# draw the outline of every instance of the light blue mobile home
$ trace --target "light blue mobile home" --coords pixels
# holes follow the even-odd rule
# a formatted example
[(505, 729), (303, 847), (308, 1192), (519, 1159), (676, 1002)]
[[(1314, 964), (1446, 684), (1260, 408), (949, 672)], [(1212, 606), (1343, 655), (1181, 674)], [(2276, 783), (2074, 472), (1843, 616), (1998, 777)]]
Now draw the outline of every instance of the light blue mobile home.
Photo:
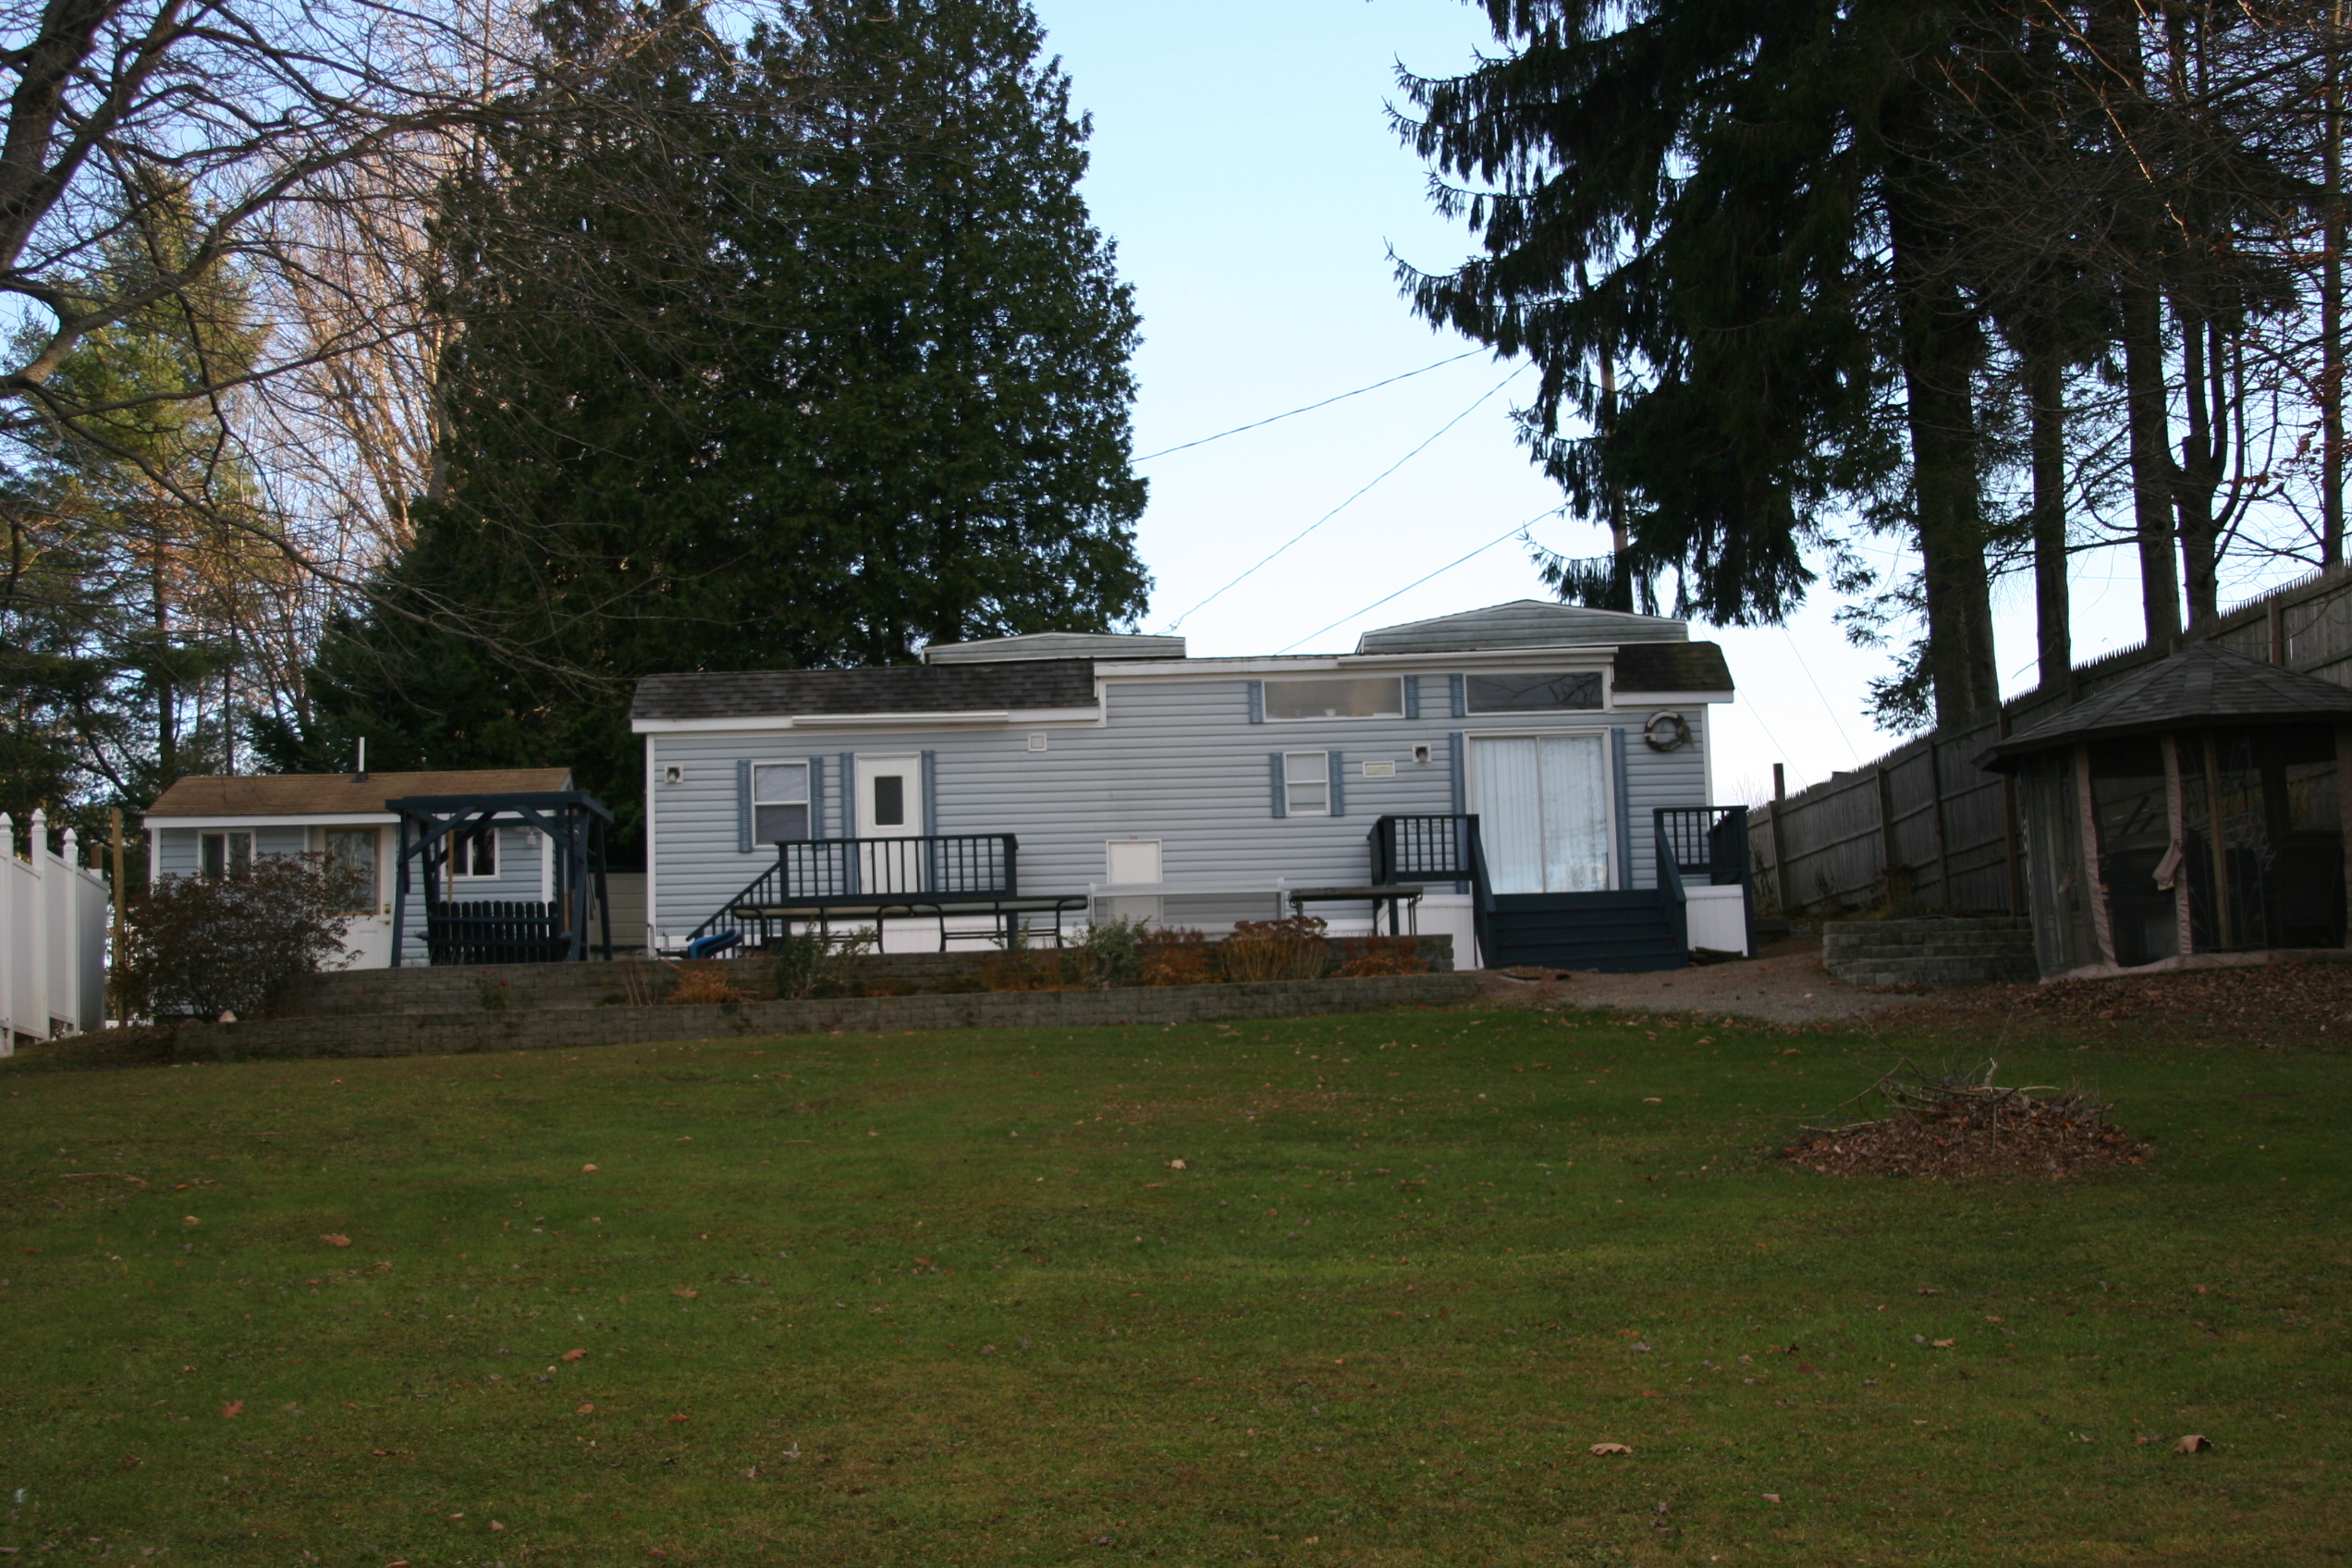
[[(647, 940), (657, 951), (680, 952), (749, 906), (751, 888), (780, 864), (804, 876), (827, 844), (864, 846), (826, 863), (910, 900), (947, 888), (946, 857), (987, 840), (1009, 862), (1017, 855), (1017, 893), (1062, 901), (1056, 918), (1141, 913), (1168, 925), (1215, 926), (1280, 913), (1298, 888), (1362, 886), (1380, 877), (1375, 829), (1388, 822), (1464, 821), (1475, 816), (1481, 864), (1438, 867), (1418, 913), (1419, 929), (1452, 932), (1466, 959), (1475, 899), (1600, 896), (1660, 885), (1658, 808), (1709, 811), (1709, 707), (1733, 699), (1725, 662), (1673, 619), (1525, 601), (1366, 632), (1353, 654), (1190, 659), (1181, 638), (1047, 632), (925, 650), (919, 665), (846, 670), (669, 673), (641, 681), (632, 726), (645, 740)], [(1739, 949), (1737, 886), (1689, 888), (1689, 943)], [(1335, 930), (1364, 929), (1377, 906), (1333, 902), (1315, 909)], [(894, 839), (920, 843), (926, 860), (876, 859)], [(1001, 892), (1016, 880), (1015, 867), (995, 866)], [(942, 896), (941, 938), (957, 929)]]

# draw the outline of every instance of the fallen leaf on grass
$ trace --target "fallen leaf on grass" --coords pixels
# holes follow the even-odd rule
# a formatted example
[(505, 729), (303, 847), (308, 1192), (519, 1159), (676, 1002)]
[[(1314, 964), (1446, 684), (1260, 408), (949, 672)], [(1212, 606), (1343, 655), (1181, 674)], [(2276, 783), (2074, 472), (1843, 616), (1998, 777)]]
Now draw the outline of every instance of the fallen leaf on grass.
[(1600, 1442), (1590, 1445), (1589, 1452), (1597, 1456), (1629, 1455), (1633, 1452), (1630, 1447), (1620, 1443), (1611, 1442)]
[(582, 1168), (582, 1173), (592, 1173), (597, 1171), (598, 1167), (594, 1164), (586, 1164)]
[(678, 1289), (671, 1292), (673, 1296), (684, 1299), (698, 1299), (699, 1291), (692, 1289)]
[(181, 1221), (183, 1226), (191, 1227), (198, 1226), (201, 1222), (196, 1216), (184, 1216)]
[(1189, 1169), (1188, 1161), (1183, 1158), (1179, 1158), (1167, 1162), (1169, 1170), (1183, 1170)]
[(559, 1359), (566, 1363), (573, 1363), (584, 1358), (589, 1353), (583, 1348), (576, 1348), (563, 1353)]
[(683, 1424), (688, 1422), (692, 1419), (688, 1414), (675, 1414), (668, 1418), (669, 1424)]
[(1760, 1494), (1763, 1500), (1773, 1504), (1779, 1504), (1783, 1501), (1780, 1494), (1767, 1492)]
[(243, 1401), (228, 1401), (222, 1403), (221, 1414), (224, 1418), (236, 1418), (243, 1414), (245, 1406)]
[(1931, 1341), (1933, 1348), (1954, 1348), (1956, 1341), (1953, 1339), (1941, 1339)]
[(596, 1408), (593, 1403), (584, 1403), (577, 1407), (576, 1414), (585, 1415), (594, 1414)]
[(2175, 1452), (2183, 1453), (2194, 1453), (2209, 1449), (2212, 1446), (2209, 1439), (2200, 1434), (2189, 1434), (2178, 1439), (2174, 1445)]
[(319, 1238), (328, 1245), (338, 1248), (349, 1248), (352, 1243), (349, 1237), (338, 1233), (325, 1233)]

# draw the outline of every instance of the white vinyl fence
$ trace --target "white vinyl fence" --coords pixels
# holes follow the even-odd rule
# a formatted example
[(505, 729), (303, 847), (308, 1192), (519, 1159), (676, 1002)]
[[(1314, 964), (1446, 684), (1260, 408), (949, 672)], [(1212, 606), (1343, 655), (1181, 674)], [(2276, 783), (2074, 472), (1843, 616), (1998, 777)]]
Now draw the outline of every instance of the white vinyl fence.
[(48, 850), (45, 816), (36, 810), (30, 822), (30, 858), (18, 858), (15, 824), (0, 813), (0, 1056), (12, 1054), (19, 1037), (37, 1039), (98, 1028), (104, 1021), (109, 891), (104, 877), (77, 866), (78, 850), (73, 832), (66, 832), (62, 855)]

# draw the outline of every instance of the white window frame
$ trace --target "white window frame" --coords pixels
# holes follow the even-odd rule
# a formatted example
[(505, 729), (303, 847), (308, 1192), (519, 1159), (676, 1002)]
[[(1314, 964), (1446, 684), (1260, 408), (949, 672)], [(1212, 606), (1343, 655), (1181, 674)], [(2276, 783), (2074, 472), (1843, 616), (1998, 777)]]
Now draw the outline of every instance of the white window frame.
[[(1466, 674), (1464, 682), (1464, 716), (1510, 722), (1519, 719), (1520, 716), (1548, 714), (1574, 715), (1598, 715), (1607, 710), (1611, 692), (1605, 672), (1590, 669), (1559, 668), (1530, 670), (1488, 670)], [(1596, 682), (1597, 701), (1589, 706), (1481, 708), (1475, 704), (1475, 683), (1483, 679), (1558, 679), (1590, 676)]]
[[(1324, 750), (1287, 751), (1283, 753), (1284, 813), (1286, 816), (1329, 816), (1331, 782), (1329, 771), (1330, 752)], [(1302, 805), (1302, 790), (1314, 791), (1308, 798), (1316, 802)], [(1302, 765), (1311, 761), (1313, 777), (1308, 777)]]
[[(484, 822), (451, 832), (448, 836), (447, 874), (452, 881), (495, 881), (499, 874), (499, 829), (496, 822)], [(481, 869), (484, 857), (480, 852), (485, 847), (487, 851), (488, 869)]]
[[(1403, 717), (1404, 713), (1403, 676), (1352, 676), (1307, 677), (1268, 680), (1262, 683), (1261, 710), (1264, 722), (1272, 724), (1342, 722), (1355, 720)], [(1386, 683), (1394, 690), (1394, 704), (1378, 712), (1280, 716), (1274, 713), (1274, 693), (1280, 689), (1320, 684), (1363, 684), (1377, 681)]]
[[(225, 829), (201, 832), (198, 837), (198, 875), (203, 881), (238, 880), (250, 873), (254, 860), (254, 833), (249, 829)], [(213, 868), (214, 845), (219, 846), (219, 872)], [(238, 851), (241, 846), (241, 860)]]
[[(771, 762), (753, 761), (751, 767), (753, 840), (755, 847), (784, 841), (766, 837), (761, 833), (760, 815), (763, 807), (800, 807), (803, 815), (803, 839), (815, 838), (815, 802), (812, 797), (812, 769), (807, 760), (790, 759)], [(796, 771), (800, 784), (800, 798), (796, 800), (769, 797), (762, 793), (763, 775), (785, 770)]]

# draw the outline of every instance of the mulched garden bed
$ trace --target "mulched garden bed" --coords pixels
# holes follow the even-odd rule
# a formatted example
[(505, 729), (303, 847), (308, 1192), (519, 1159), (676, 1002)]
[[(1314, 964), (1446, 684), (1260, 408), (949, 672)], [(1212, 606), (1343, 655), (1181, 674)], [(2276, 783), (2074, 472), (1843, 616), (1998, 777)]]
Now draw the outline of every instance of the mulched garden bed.
[(1907, 1065), (1876, 1085), (1891, 1114), (1835, 1128), (1809, 1128), (1782, 1152), (1784, 1158), (1821, 1174), (1901, 1176), (1957, 1180), (2003, 1176), (2060, 1178), (2094, 1169), (2140, 1165), (2154, 1151), (2107, 1119), (2111, 1108), (2076, 1091), (1995, 1085), (1990, 1068), (1978, 1079), (1927, 1075)]

